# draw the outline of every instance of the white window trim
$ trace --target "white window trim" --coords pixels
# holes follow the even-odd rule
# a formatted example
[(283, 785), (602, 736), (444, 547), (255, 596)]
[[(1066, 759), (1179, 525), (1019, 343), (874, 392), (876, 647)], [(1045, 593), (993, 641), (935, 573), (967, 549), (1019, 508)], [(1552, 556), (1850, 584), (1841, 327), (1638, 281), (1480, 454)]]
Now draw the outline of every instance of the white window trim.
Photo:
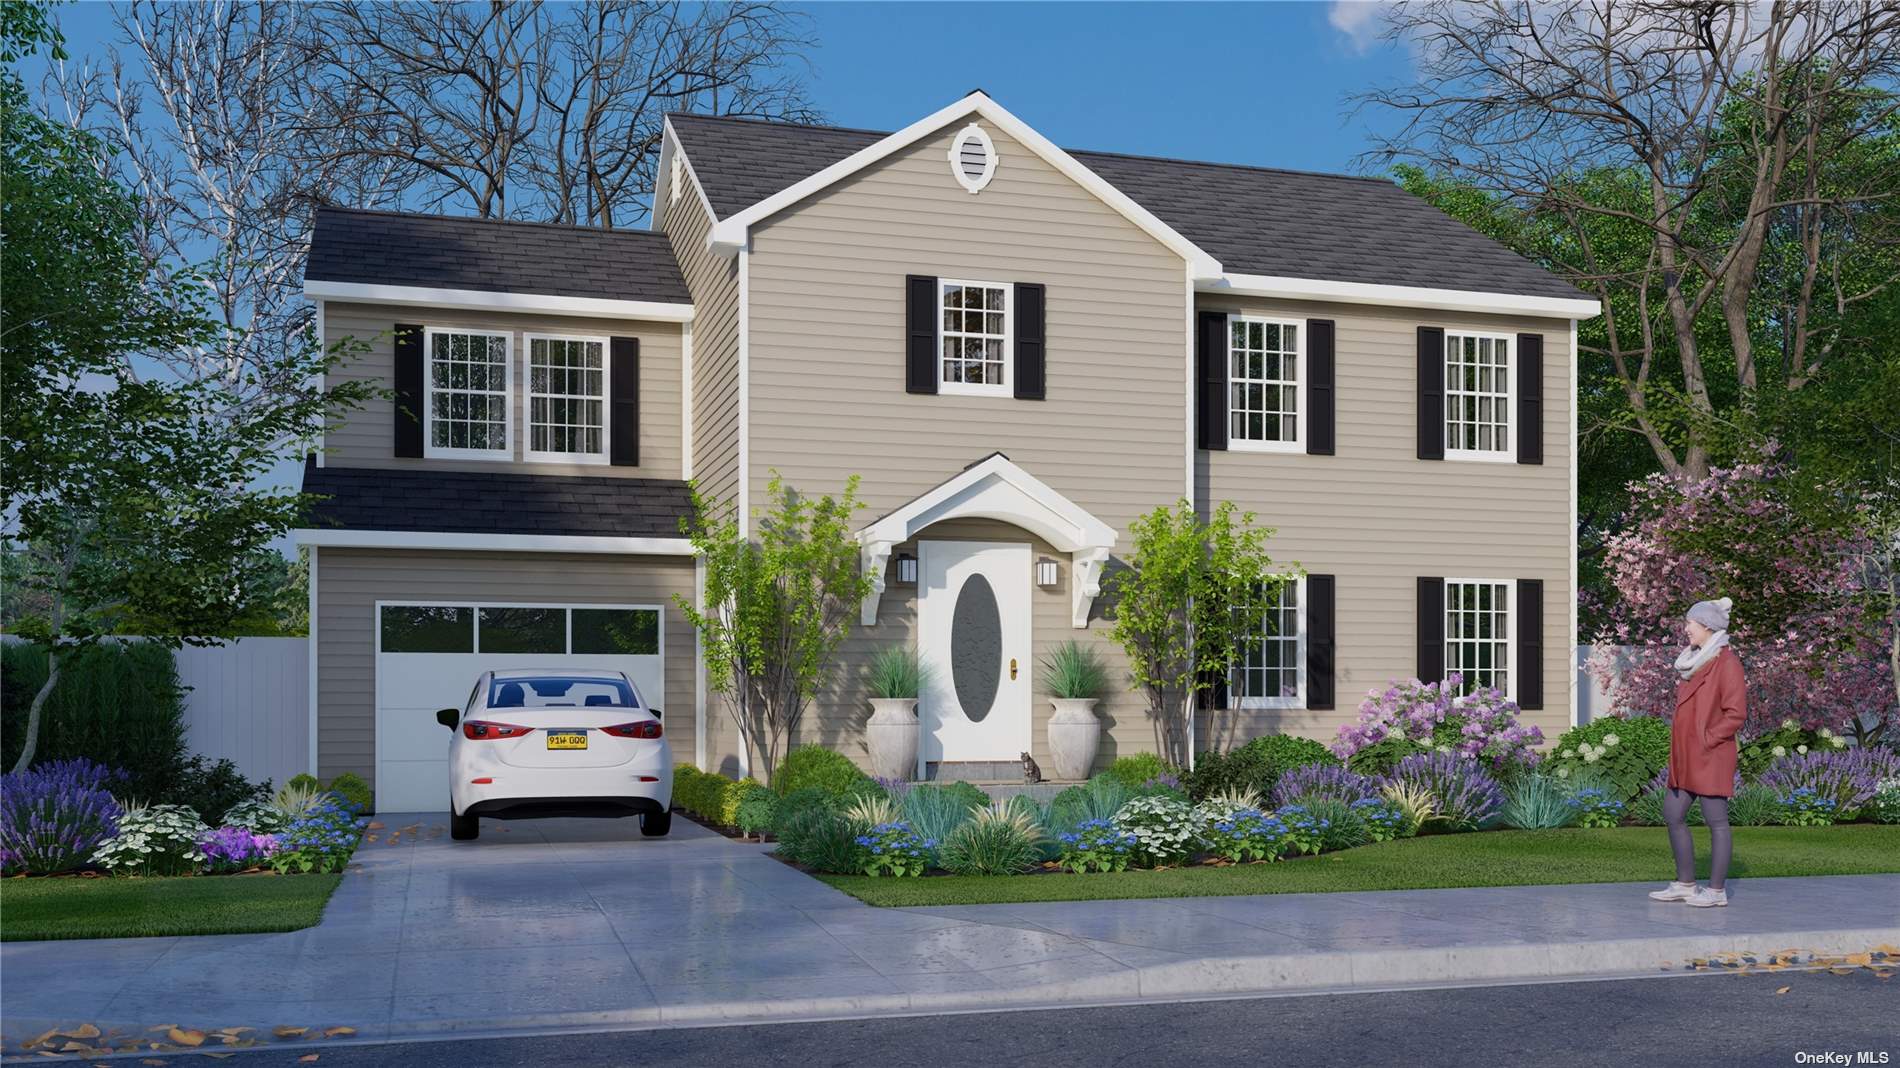
[[(423, 346), (424, 370), (423, 419), (424, 457), (434, 459), (463, 459), (511, 463), (514, 459), (513, 417), (516, 406), (513, 373), (514, 334), (510, 331), (500, 331), (489, 328), (447, 326), (427, 326), (424, 331)], [(504, 445), (499, 449), (482, 449), (439, 447), (433, 445), (432, 425), (434, 420), (433, 396), (435, 392), (433, 370), (434, 337), (443, 334), (459, 334), (502, 338), (504, 342), (503, 362), (504, 386), (502, 392), (507, 399), (508, 416), (504, 421)]]
[[(664, 660), (666, 619), (665, 605), (650, 603), (518, 602), (398, 599), (376, 601), (375, 650), (377, 655), (383, 655), (381, 618), (383, 609), (393, 607), (444, 608), (466, 608), (475, 610), (471, 622), (471, 653), (442, 655), (471, 655), (504, 656), (513, 654), (480, 652), (480, 610), (485, 608), (508, 609), (509, 608), (563, 610), (564, 652), (526, 655), (548, 655), (581, 656), (598, 654), (580, 654), (572, 652), (572, 610), (654, 611), (658, 616), (655, 653), (625, 653), (608, 655), (655, 656)], [(552, 673), (559, 668), (547, 668)]]
[[(943, 395), (1010, 397), (1014, 396), (1014, 287), (1012, 283), (940, 277), (937, 283), (935, 360), (938, 392)], [(984, 383), (950, 382), (945, 379), (942, 343), (944, 336), (945, 291), (951, 286), (997, 288), (1004, 290), (1004, 342), (1002, 358), (1005, 380), (1001, 384)]]
[(1505, 346), (1507, 365), (1506, 424), (1510, 445), (1502, 450), (1480, 450), (1452, 448), (1449, 438), (1449, 418), (1441, 403), (1439, 422), (1445, 460), (1498, 463), (1516, 463), (1517, 439), (1520, 429), (1517, 422), (1518, 379), (1520, 368), (1516, 341), (1514, 335), (1499, 332), (1467, 329), (1445, 326), (1444, 331), (1444, 348), (1440, 355), (1439, 366), (1441, 397), (1449, 399), (1450, 387), (1443, 384), (1453, 337), (1499, 339)]
[[(982, 191), (993, 178), (998, 166), (998, 153), (989, 134), (977, 122), (972, 122), (953, 138), (947, 154), (955, 181), (973, 195)], [(964, 172), (961, 159), (963, 145), (972, 141), (980, 144), (984, 153), (985, 162), (982, 171), (973, 178)]]
[[(1226, 418), (1229, 422), (1228, 451), (1287, 453), (1303, 453), (1305, 449), (1305, 432), (1307, 428), (1307, 388), (1306, 323), (1301, 320), (1242, 313), (1230, 313), (1227, 318), (1226, 372), (1227, 384)], [(1235, 437), (1231, 432), (1233, 409), (1232, 390), (1236, 380), (1233, 373), (1233, 326), (1237, 322), (1296, 327), (1296, 392), (1295, 437), (1289, 441), (1259, 441)]]
[[(1452, 641), (1448, 626), (1452, 600), (1451, 591), (1453, 586), (1463, 584), (1479, 584), (1502, 585), (1506, 592), (1506, 632), (1503, 638), (1506, 650), (1505, 666), (1507, 677), (1504, 692), (1507, 699), (1516, 700), (1518, 680), (1517, 662), (1518, 654), (1516, 635), (1518, 625), (1517, 582), (1513, 579), (1489, 577), (1445, 577), (1443, 581), (1443, 594), (1441, 598), (1441, 655), (1444, 660), (1444, 672), (1448, 676), (1455, 670), (1450, 653)], [(1465, 696), (1454, 698), (1453, 706), (1461, 706), (1466, 700)]]
[[(1229, 702), (1232, 707), (1241, 710), (1272, 710), (1305, 709), (1307, 700), (1307, 654), (1308, 632), (1306, 575), (1299, 575), (1291, 581), (1296, 593), (1297, 632), (1295, 646), (1296, 668), (1296, 694), (1292, 697), (1271, 697), (1243, 696)], [(1234, 692), (1234, 680), (1230, 679), (1229, 694)]]
[[(608, 465), (611, 446), (611, 340), (605, 336), (546, 333), (523, 333), (521, 348), (521, 424), (524, 430), (523, 455), (526, 462), (592, 465)], [(532, 389), (532, 342), (540, 340), (595, 343), (601, 346), (602, 392), (600, 399), (602, 406), (601, 451), (596, 454), (577, 452), (538, 451), (533, 449), (532, 400), (537, 396)]]

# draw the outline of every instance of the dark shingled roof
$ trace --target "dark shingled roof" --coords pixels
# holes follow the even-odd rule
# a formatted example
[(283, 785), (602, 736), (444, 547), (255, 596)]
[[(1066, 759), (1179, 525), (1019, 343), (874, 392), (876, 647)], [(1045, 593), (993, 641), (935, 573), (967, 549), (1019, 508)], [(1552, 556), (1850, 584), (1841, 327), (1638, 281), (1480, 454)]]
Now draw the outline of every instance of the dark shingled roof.
[(610, 230), (588, 227), (322, 207), (318, 208), (305, 278), (312, 280), (690, 304), (691, 299), (666, 235), (648, 230)]
[(313, 458), (306, 462), (302, 490), (329, 498), (315, 503), (306, 519), (309, 528), (495, 534), (642, 537), (680, 537), (680, 519), (691, 514), (690, 490), (683, 480), (525, 474), (509, 472), (461, 472), (432, 469), (317, 467)]
[[(1219, 261), (1228, 272), (1584, 300), (1583, 292), (1384, 179), (1071, 150), (1071, 155)], [(704, 191), (721, 218), (728, 217), (888, 136), (887, 132), (773, 123), (756, 120), (676, 114), (670, 116)]]

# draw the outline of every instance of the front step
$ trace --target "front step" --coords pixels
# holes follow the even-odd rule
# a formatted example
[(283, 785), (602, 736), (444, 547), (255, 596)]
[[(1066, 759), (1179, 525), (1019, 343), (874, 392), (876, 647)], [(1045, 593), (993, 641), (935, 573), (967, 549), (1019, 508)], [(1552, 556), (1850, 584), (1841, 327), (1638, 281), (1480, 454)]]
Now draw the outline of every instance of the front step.
[(924, 781), (947, 782), (962, 781), (974, 783), (997, 782), (1023, 782), (1023, 766), (1020, 760), (1001, 761), (954, 761), (930, 762), (925, 765)]

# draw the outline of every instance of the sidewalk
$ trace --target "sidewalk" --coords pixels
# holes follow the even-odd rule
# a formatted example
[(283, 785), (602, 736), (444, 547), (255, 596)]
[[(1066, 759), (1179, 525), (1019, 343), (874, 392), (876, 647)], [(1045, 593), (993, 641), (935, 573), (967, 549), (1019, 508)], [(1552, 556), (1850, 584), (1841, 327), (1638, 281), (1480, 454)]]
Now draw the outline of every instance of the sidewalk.
[(1900, 875), (1732, 880), (1730, 907), (1705, 910), (1648, 901), (1644, 884), (1616, 884), (886, 909), (868, 907), (746, 846), (679, 820), (672, 838), (647, 842), (621, 821), (548, 821), (486, 826), (480, 843), (451, 843), (436, 815), (380, 818), (414, 832), (366, 846), (317, 928), (286, 934), (0, 945), (0, 1001), (9, 1059), (42, 1031), (88, 1024), (153, 1041), (147, 1029), (169, 1023), (211, 1032), (241, 1026), (268, 1040), (272, 1027), (349, 1028), (355, 1040), (599, 1028), (642, 1028), (1384, 988), (1454, 982), (1653, 975), (1725, 953), (1859, 953), (1900, 944)]

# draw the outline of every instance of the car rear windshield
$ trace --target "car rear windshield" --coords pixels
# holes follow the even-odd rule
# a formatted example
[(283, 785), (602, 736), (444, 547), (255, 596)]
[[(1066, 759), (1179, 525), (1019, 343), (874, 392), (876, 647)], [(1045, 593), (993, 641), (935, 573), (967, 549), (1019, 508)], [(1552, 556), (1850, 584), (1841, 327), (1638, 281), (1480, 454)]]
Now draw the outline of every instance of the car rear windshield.
[(489, 708), (547, 708), (588, 707), (633, 708), (642, 706), (638, 696), (627, 682), (614, 678), (552, 676), (494, 678), (491, 683), (488, 701)]

